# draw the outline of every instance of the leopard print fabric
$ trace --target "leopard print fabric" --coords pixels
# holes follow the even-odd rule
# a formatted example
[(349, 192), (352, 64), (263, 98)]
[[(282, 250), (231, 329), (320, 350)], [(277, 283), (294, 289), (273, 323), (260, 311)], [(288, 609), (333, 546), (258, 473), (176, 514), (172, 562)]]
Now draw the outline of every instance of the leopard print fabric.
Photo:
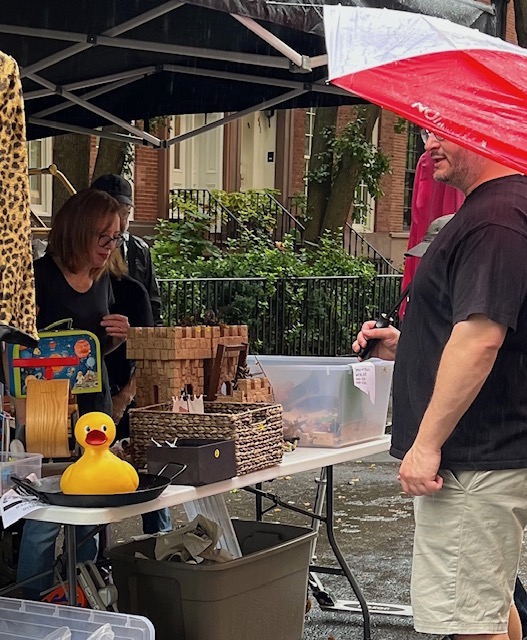
[(28, 168), (22, 88), (17, 62), (0, 51), (0, 244), (0, 326), (7, 326), (38, 340), (35, 312), (35, 294), (30, 235), (30, 210)]

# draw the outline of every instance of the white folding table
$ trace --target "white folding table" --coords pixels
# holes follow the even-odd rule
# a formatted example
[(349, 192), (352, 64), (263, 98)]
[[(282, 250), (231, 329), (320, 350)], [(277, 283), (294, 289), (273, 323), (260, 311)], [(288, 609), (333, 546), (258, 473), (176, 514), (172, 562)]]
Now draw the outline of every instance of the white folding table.
[[(320, 468), (324, 470), (327, 483), (325, 516), (318, 515), (290, 506), (278, 499), (275, 503), (319, 520), (325, 524), (330, 544), (341, 569), (339, 572), (347, 578), (358, 600), (358, 604), (363, 615), (364, 631), (364, 640), (370, 640), (370, 611), (352, 573), (335, 540), (333, 528), (333, 492), (334, 486), (333, 469), (334, 465), (355, 460), (389, 450), (390, 436), (383, 436), (381, 438), (340, 448), (306, 448), (300, 447), (291, 452), (285, 453), (281, 463), (272, 467), (227, 480), (199, 487), (176, 485), (169, 486), (157, 499), (139, 504), (119, 507), (97, 508), (83, 508), (48, 506), (33, 512), (26, 517), (30, 519), (64, 524), (67, 555), (68, 596), (70, 605), (76, 604), (76, 542), (75, 525), (100, 525), (113, 523), (145, 513), (228, 492), (232, 490), (253, 487), (274, 479)], [(258, 496), (273, 499), (273, 494), (256, 489), (249, 489)]]

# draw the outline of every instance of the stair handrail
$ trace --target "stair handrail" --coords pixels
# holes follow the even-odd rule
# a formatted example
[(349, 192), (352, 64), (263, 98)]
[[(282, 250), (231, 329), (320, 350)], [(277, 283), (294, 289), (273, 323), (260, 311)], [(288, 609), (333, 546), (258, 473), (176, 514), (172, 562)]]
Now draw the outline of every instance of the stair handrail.
[[(189, 193), (192, 195), (196, 192), (196, 196), (200, 192), (207, 195), (209, 202), (213, 201), (215, 205), (219, 208), (220, 212), (235, 222), (238, 226), (248, 232), (246, 225), (242, 222), (215, 196), (212, 193), (209, 189), (188, 188), (178, 187), (179, 188), (170, 189), (169, 193), (178, 195), (181, 193)], [(198, 198), (196, 197), (196, 204), (200, 204)]]
[[(389, 273), (396, 274), (402, 273), (384, 256), (357, 231), (353, 227), (350, 223), (346, 221), (345, 228), (348, 232), (350, 236), (356, 236), (361, 243), (366, 246), (367, 251), (365, 257), (369, 258), (372, 254), (374, 262), (377, 262), (385, 268)], [(343, 237), (343, 242), (345, 246), (345, 237)], [(355, 250), (355, 256), (357, 256), (357, 252)], [(350, 250), (351, 248), (351, 242), (350, 244)], [(382, 270), (383, 274), (384, 270)]]
[(264, 193), (271, 201), (275, 205), (282, 215), (284, 215), (293, 222), (295, 226), (300, 229), (302, 237), (305, 230), (305, 225), (286, 208), (273, 194), (269, 193)]

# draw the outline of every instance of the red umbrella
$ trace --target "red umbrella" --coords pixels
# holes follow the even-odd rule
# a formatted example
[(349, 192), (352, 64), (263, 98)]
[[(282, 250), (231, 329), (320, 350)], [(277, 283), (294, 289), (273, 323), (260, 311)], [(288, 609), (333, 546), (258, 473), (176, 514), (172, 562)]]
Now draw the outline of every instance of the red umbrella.
[(330, 82), (392, 111), (450, 140), (512, 168), (527, 174), (527, 50), (499, 39), (443, 19), (408, 12), (325, 5), (324, 16)]

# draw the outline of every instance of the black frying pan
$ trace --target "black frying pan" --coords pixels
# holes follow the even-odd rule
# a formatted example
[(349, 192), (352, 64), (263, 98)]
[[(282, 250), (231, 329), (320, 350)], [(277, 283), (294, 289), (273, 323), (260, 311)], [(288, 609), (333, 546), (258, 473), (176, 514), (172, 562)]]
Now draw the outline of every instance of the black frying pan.
[[(172, 463), (162, 468), (158, 475), (145, 474), (139, 473), (139, 486), (135, 492), (131, 492), (116, 494), (74, 495), (63, 494), (60, 488), (60, 476), (50, 476), (34, 482), (21, 479), (16, 476), (10, 476), (16, 487), (16, 491), (23, 495), (34, 495), (47, 504), (57, 506), (95, 508), (116, 507), (142, 503), (155, 499), (170, 485), (172, 481), (186, 469), (187, 465), (176, 463)], [(161, 475), (169, 465), (176, 471), (169, 477)]]

